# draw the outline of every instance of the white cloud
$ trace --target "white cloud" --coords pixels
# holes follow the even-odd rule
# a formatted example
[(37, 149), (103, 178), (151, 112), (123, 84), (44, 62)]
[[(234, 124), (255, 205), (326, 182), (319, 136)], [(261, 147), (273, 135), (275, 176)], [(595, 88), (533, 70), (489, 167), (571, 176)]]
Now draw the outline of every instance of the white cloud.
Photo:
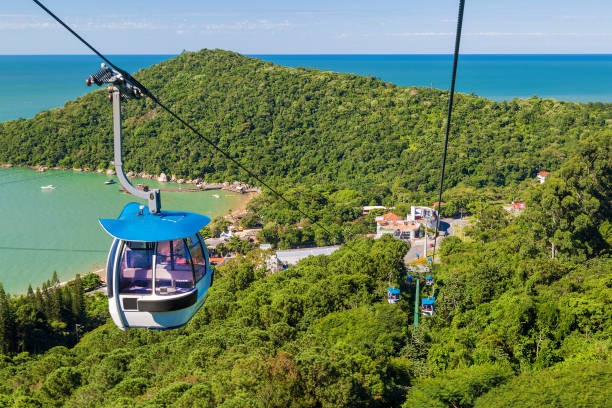
[(0, 30), (32, 30), (45, 29), (58, 28), (59, 24), (48, 18), (42, 18), (41, 16), (30, 14), (0, 14)]
[[(197, 23), (187, 24), (184, 18), (180, 22), (155, 18), (133, 18), (117, 16), (113, 18), (106, 16), (98, 16), (94, 18), (68, 17), (64, 20), (74, 29), (80, 31), (88, 31), (111, 30), (116, 31), (151, 30), (173, 30), (179, 35), (184, 34), (187, 26), (193, 29), (199, 29), (208, 34), (220, 32), (237, 32), (283, 30), (292, 28), (293, 24), (287, 20), (277, 21), (272, 21), (265, 19), (254, 20), (250, 19), (226, 23)], [(60, 28), (59, 24), (44, 17), (32, 15), (0, 15), (0, 30), (39, 30)]]
[(355, 11), (347, 10), (294, 10), (272, 9), (242, 9), (244, 10), (229, 12), (191, 12), (183, 13), (161, 14), (154, 14), (151, 16), (168, 18), (169, 17), (234, 17), (258, 15), (272, 15), (270, 14), (279, 15), (293, 16), (314, 15), (316, 16), (321, 15), (344, 15)]
[(49, 22), (0, 22), (0, 30), (16, 30), (39, 29), (43, 29), (58, 28), (60, 24)]
[(395, 37), (411, 37), (432, 36), (450, 36), (455, 34), (452, 32), (400, 32), (398, 33), (388, 33), (387, 35)]
[[(70, 27), (76, 30), (86, 31), (105, 30), (164, 30), (170, 28), (165, 24), (160, 24), (142, 19), (112, 19), (99, 17), (86, 19), (69, 17), (64, 19)], [(14, 15), (4, 14), (0, 16), (0, 30), (38, 30), (55, 29), (60, 28), (60, 25), (51, 19), (41, 16), (22, 14), (24, 15), (16, 14)]]
[(551, 33), (537, 32), (473, 32), (469, 33), (465, 33), (466, 36), (489, 37), (508, 37), (517, 36), (538, 37), (547, 36)]
[(265, 31), (281, 29), (287, 29), (293, 27), (293, 24), (286, 20), (282, 22), (273, 23), (267, 20), (259, 20), (255, 21), (245, 20), (243, 21), (230, 23), (206, 24), (202, 27), (205, 33), (223, 32), (252, 31), (261, 30)]
[(72, 25), (75, 29), (86, 31), (107, 30), (165, 30), (169, 29), (169, 26), (164, 24), (159, 24), (143, 21), (134, 21), (124, 20), (122, 21), (112, 21), (108, 22), (90, 21), (83, 23), (76, 23)]
[(612, 33), (606, 32), (475, 32), (471, 33), (465, 33), (466, 36), (495, 37), (596, 37), (601, 36), (606, 37), (612, 35)]
[(594, 18), (592, 16), (572, 15), (560, 15), (562, 16), (557, 16), (558, 19), (563, 20), (569, 21), (573, 21), (590, 20)]
[(0, 18), (6, 18), (4, 17), (13, 18), (17, 17), (24, 18), (33, 18), (37, 17), (36, 15), (28, 14), (0, 14)]
[[(481, 37), (597, 37), (599, 36), (604, 37), (611, 36), (612, 33), (606, 32), (467, 32), (462, 35), (468, 36)], [(455, 32), (401, 32), (397, 33), (387, 33), (386, 35), (394, 37), (424, 37), (447, 36), (454, 36)]]

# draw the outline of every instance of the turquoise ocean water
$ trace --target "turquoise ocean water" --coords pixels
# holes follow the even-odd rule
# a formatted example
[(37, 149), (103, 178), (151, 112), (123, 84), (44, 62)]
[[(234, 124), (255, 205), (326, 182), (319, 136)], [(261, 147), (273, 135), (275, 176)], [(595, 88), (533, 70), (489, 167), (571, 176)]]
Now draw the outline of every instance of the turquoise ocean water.
[[(101, 174), (80, 173), (69, 171), (49, 171), (42, 173), (26, 168), (0, 169), (0, 281), (10, 293), (24, 292), (30, 282), (34, 288), (50, 277), (55, 269), (61, 281), (73, 278), (75, 274), (97, 270), (104, 266), (111, 239), (98, 224), (98, 218), (116, 218), (126, 203), (139, 200), (120, 191), (118, 184), (104, 185), (105, 180), (111, 178)], [(186, 210), (214, 216), (227, 214), (230, 209), (236, 209), (246, 196), (227, 191), (213, 190), (200, 192), (162, 192), (162, 208), (169, 210)], [(186, 187), (183, 185), (136, 179), (134, 183), (143, 183), (155, 188), (161, 185), (171, 188)], [(40, 186), (55, 185), (55, 190), (42, 190)]]
[[(612, 102), (612, 55), (461, 55), (459, 61), (456, 87), (459, 92), (472, 93), (498, 101), (536, 96), (576, 102)], [(449, 89), (452, 64), (452, 55), (252, 55), (265, 60), (289, 67), (306, 67), (365, 75), (370, 75), (401, 86), (431, 86), (442, 89)]]
[[(40, 55), (22, 56), (0, 55), (0, 92), (2, 96), (0, 104), (0, 121), (20, 118), (30, 118), (40, 111), (63, 106), (67, 101), (72, 100), (92, 90), (86, 86), (85, 81), (88, 76), (99, 69), (101, 61), (97, 56), (87, 55)], [(172, 55), (111, 55), (109, 59), (128, 72), (135, 72), (141, 69), (173, 57)]]
[[(457, 88), (461, 92), (472, 93), (499, 101), (517, 97), (526, 98), (534, 95), (561, 100), (584, 102), (612, 102), (612, 55), (462, 55), (459, 62)], [(84, 94), (90, 90), (85, 84), (85, 77), (98, 69), (100, 62), (99, 57), (86, 55), (20, 56), (0, 56), (0, 121), (11, 119), (31, 117), (41, 110), (62, 106), (67, 101)], [(308, 67), (364, 75), (371, 75), (402, 86), (431, 86), (444, 89), (449, 87), (452, 56), (448, 55), (251, 55), (264, 60), (291, 67)], [(172, 57), (171, 55), (110, 55), (111, 60), (128, 71), (133, 72)]]

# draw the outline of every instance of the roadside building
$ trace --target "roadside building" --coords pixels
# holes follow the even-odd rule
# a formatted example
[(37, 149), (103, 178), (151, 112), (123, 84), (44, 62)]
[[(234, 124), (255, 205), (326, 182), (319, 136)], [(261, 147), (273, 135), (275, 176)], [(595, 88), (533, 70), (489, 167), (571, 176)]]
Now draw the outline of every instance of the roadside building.
[(270, 273), (274, 273), (278, 272), (287, 268), (287, 266), (281, 263), (272, 247), (272, 245), (268, 243), (264, 243), (259, 245), (259, 249), (266, 252), (264, 259), (265, 259), (265, 269)]
[(394, 238), (399, 239), (406, 241), (413, 240), (417, 238), (419, 234), (420, 230), (420, 224), (407, 221), (404, 221), (403, 224), (397, 225), (393, 234)]
[(261, 228), (253, 228), (249, 229), (244, 229), (240, 231), (236, 231), (235, 234), (239, 239), (244, 240), (248, 240), (252, 242), (257, 242), (257, 235), (260, 230), (261, 232)]
[(365, 215), (369, 214), (372, 210), (386, 210), (388, 209), (384, 206), (374, 205), (376, 206), (364, 206), (363, 209), (362, 214)]
[(212, 250), (216, 250), (216, 248), (220, 243), (225, 242), (225, 240), (220, 238), (209, 238), (205, 239), (205, 244), (209, 251), (209, 252)]
[(209, 257), (209, 261), (211, 266), (221, 266), (229, 259), (231, 258), (227, 257), (213, 256), (215, 257)]
[(537, 179), (539, 180), (540, 184), (543, 184), (550, 173), (551, 172), (546, 171), (542, 171), (537, 174)]
[(282, 250), (273, 251), (270, 244), (261, 244), (259, 249), (266, 251), (264, 259), (265, 259), (265, 267), (268, 273), (276, 273), (296, 264), (301, 260), (310, 256), (325, 255), (330, 255), (340, 248), (339, 244), (335, 246), (317, 247)]
[(513, 214), (518, 214), (524, 211), (527, 205), (523, 202), (512, 202), (510, 206), (503, 206), (502, 208), (507, 211)]
[(419, 224), (413, 221), (404, 218), (394, 213), (389, 213), (376, 217), (377, 231), (375, 238), (379, 238), (386, 234), (391, 234), (394, 238), (401, 239), (406, 241), (416, 239), (420, 228)]
[[(435, 229), (437, 221), (438, 216), (438, 212), (433, 208), (422, 206), (411, 206), (411, 213), (407, 215), (407, 220), (418, 224), (430, 229)], [(440, 205), (436, 201), (433, 206)]]
[(235, 226), (231, 225), (229, 227), (228, 225), (228, 230), (223, 232), (220, 234), (220, 238), (227, 241), (228, 240), (235, 235), (234, 227)]
[(279, 260), (276, 254), (274, 253), (266, 258), (266, 270), (270, 272), (271, 273), (275, 273), (280, 271), (286, 269), (286, 265), (283, 265)]
[(326, 255), (330, 255), (341, 247), (338, 245), (336, 246), (317, 247), (311, 248), (307, 248), (284, 250), (280, 250), (276, 251), (276, 257), (279, 263), (286, 266), (291, 265), (295, 265), (301, 260), (309, 256)]

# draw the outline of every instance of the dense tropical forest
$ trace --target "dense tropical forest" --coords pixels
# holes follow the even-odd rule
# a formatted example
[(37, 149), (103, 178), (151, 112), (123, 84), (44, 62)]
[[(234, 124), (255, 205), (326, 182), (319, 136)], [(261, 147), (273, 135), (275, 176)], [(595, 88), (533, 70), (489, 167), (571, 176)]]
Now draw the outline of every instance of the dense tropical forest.
[(0, 283), (0, 354), (14, 355), (21, 352), (34, 353), (39, 353), (57, 345), (72, 346), (79, 340), (79, 334), (97, 327), (105, 322), (108, 315), (105, 298), (100, 292), (87, 297), (85, 292), (100, 287), (100, 280), (98, 276), (92, 273), (83, 276), (77, 275), (75, 279), (64, 284), (60, 283), (55, 272), (52, 279), (46, 281), (34, 291), (30, 285), (25, 296), (10, 297), (4, 290), (2, 283)]
[[(311, 257), (277, 274), (266, 270), (266, 253), (251, 247), (242, 248), (240, 256), (218, 268), (205, 305), (185, 328), (166, 332), (135, 330), (121, 332), (109, 320), (85, 334), (75, 346), (70, 333), (43, 347), (24, 347), (7, 335), (0, 358), (0, 406), (13, 407), (422, 407), (604, 407), (612, 400), (612, 134), (610, 105), (588, 105), (533, 99), (498, 103), (467, 95), (460, 95), (448, 171), (450, 188), (445, 198), (449, 215), (463, 209), (472, 215), (464, 236), (444, 238), (435, 270), (437, 306), (434, 317), (421, 317), (418, 328), (413, 326), (414, 284), (408, 284), (403, 258), (408, 245), (387, 235), (377, 241), (361, 236), (372, 229), (372, 218), (358, 218), (360, 205), (379, 203), (396, 206), (397, 213), (406, 212), (411, 200), (430, 200), (439, 173), (437, 149), (446, 94), (434, 89), (401, 88), (370, 78), (311, 70), (283, 68), (221, 50), (186, 54), (138, 73), (138, 77), (215, 139), (277, 185), (332, 230), (332, 238), (265, 193), (251, 203), (252, 223), (262, 223), (265, 239), (282, 248), (306, 243), (351, 242), (329, 256)], [(111, 149), (110, 108), (99, 91), (29, 120), (0, 124), (0, 162), (104, 168)], [(125, 107), (129, 169), (217, 180), (246, 179), (145, 100)], [(83, 307), (78, 283), (59, 291), (52, 281), (43, 289), (18, 298), (0, 294), (0, 333), (12, 333), (4, 322), (15, 324), (20, 308), (54, 322), (55, 302), (36, 310), (41, 300), (62, 297), (66, 320), (56, 319), (56, 326), (104, 316), (103, 303), (86, 294)], [(496, 201), (501, 197), (520, 197), (528, 208), (521, 214), (509, 214)], [(388, 281), (402, 290), (399, 304), (386, 303)], [(537, 170), (554, 170), (543, 185), (530, 181)]]
[[(167, 332), (136, 330), (121, 332), (110, 322), (86, 334), (74, 348), (55, 347), (43, 354), (14, 353), (4, 356), (0, 364), (0, 405), (20, 407), (144, 406), (149, 407), (433, 407), (604, 407), (612, 398), (612, 264), (611, 191), (612, 178), (611, 139), (609, 134), (584, 141), (570, 160), (544, 184), (529, 189), (526, 212), (513, 218), (494, 204), (473, 215), (473, 223), (464, 240), (454, 237), (442, 241), (441, 262), (434, 271), (438, 287), (438, 312), (431, 318), (422, 318), (417, 330), (412, 325), (413, 286), (408, 286), (402, 259), (407, 245), (386, 235), (378, 240), (359, 238), (330, 256), (311, 257), (286, 270), (272, 274), (266, 273), (263, 253), (257, 249), (220, 267), (205, 306), (184, 329)], [(389, 276), (404, 292), (398, 305), (386, 304), (386, 289)], [(555, 257), (551, 257), (551, 243), (556, 247)]]

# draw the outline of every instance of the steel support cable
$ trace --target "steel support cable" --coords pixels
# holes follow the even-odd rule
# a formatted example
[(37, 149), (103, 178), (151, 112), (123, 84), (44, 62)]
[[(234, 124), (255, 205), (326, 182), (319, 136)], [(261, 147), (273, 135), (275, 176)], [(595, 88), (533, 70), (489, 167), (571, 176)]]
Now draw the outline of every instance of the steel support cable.
[(448, 104), (444, 142), (442, 163), (437, 208), (438, 213), (434, 238), (434, 244), (432, 258), (432, 264), (435, 259), (435, 254), (437, 246), (437, 241), (440, 223), (442, 202), (442, 197), (444, 181), (448, 142), (451, 126), (451, 120), (454, 96), (455, 88), (456, 76), (460, 44), (465, 0), (460, 0), (459, 5), (457, 25), (452, 73), (451, 84)]
[[(296, 211), (308, 219), (314, 224), (331, 236), (334, 234), (315, 220), (317, 219), (302, 210), (295, 204), (286, 198), (279, 192), (246, 167), (224, 150), (218, 146), (165, 105), (143, 85), (131, 75), (114, 64), (91, 45), (38, 0), (32, 0), (61, 25), (65, 28), (93, 52), (97, 55), (111, 67), (120, 73), (126, 79), (138, 87), (142, 93), (150, 98), (163, 109), (211, 146), (229, 160), (253, 178)], [(346, 242), (346, 247), (357, 254), (370, 260), (372, 259), (369, 255), (363, 254), (351, 247), (350, 242)]]

